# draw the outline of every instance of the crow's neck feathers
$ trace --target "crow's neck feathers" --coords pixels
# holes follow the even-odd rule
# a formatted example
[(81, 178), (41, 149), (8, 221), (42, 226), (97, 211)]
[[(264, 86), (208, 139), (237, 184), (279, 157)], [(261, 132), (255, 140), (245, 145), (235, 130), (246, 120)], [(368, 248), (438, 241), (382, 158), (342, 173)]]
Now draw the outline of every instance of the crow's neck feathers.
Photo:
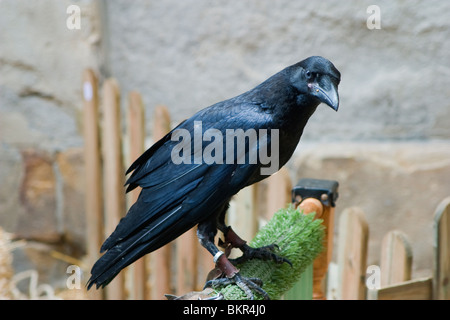
[(243, 94), (250, 102), (260, 104), (262, 111), (272, 113), (275, 122), (279, 121), (285, 124), (295, 121), (299, 125), (304, 125), (309, 118), (314, 112), (319, 103), (317, 100), (307, 94), (301, 92), (291, 84), (290, 77), (291, 70), (287, 68), (274, 75), (253, 89)]

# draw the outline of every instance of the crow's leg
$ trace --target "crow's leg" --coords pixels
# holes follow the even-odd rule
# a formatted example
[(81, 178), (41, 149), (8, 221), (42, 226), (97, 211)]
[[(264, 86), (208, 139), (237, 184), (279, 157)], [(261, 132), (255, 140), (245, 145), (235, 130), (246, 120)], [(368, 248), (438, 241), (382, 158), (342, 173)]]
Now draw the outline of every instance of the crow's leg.
[(203, 222), (198, 225), (197, 235), (202, 246), (204, 247), (213, 255), (216, 266), (222, 273), (222, 277), (217, 279), (210, 280), (206, 282), (205, 287), (214, 287), (226, 285), (234, 283), (242, 289), (250, 300), (253, 300), (254, 296), (251, 290), (254, 290), (261, 294), (265, 299), (269, 299), (269, 297), (265, 291), (261, 288), (262, 284), (259, 279), (252, 278), (248, 278), (241, 276), (238, 269), (230, 262), (225, 253), (219, 250), (214, 243), (214, 237), (217, 233), (216, 220), (212, 218), (211, 220)]
[(223, 233), (225, 238), (225, 242), (219, 245), (229, 250), (232, 248), (237, 248), (242, 251), (243, 255), (235, 259), (229, 259), (235, 265), (239, 264), (252, 259), (270, 260), (280, 264), (285, 262), (292, 266), (291, 262), (287, 259), (279, 256), (274, 253), (274, 249), (279, 247), (275, 244), (270, 245), (257, 248), (253, 248), (247, 245), (246, 241), (239, 237), (230, 226), (226, 226), (225, 221), (225, 212), (222, 212), (218, 219), (217, 226)]

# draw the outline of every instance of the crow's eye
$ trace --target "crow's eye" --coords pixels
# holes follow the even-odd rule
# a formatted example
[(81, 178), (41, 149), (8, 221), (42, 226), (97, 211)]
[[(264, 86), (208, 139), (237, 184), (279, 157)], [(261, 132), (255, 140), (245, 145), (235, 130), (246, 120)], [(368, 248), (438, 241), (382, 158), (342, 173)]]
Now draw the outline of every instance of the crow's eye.
[(305, 75), (306, 79), (309, 80), (311, 79), (313, 75), (312, 74), (309, 70), (306, 70)]

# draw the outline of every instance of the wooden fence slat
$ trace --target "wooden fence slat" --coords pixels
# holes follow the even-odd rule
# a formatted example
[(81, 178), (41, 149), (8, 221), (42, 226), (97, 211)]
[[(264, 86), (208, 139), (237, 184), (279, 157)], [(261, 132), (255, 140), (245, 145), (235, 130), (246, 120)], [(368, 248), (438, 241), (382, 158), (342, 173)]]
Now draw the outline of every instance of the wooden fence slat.
[[(198, 289), (198, 276), (199, 267), (198, 269), (199, 249), (200, 245), (197, 236), (195, 226), (180, 236), (175, 240), (176, 258), (176, 292), (181, 295)], [(161, 119), (165, 119), (166, 123), (170, 126), (170, 118), (162, 116)], [(162, 115), (166, 112), (164, 108), (160, 108), (156, 110)]]
[(435, 256), (433, 282), (433, 298), (441, 300), (450, 300), (450, 197), (447, 197), (439, 204), (435, 212), (434, 225), (434, 246)]
[(287, 168), (283, 167), (279, 171), (268, 178), (265, 181), (267, 185), (266, 204), (266, 214), (264, 215), (265, 219), (270, 220), (275, 212), (282, 208), (286, 208), (291, 201), (292, 193), (292, 182), (290, 178), (289, 173)]
[[(83, 122), (84, 140), (85, 144), (84, 149), (85, 173), (85, 203), (87, 236), (86, 243), (88, 265), (92, 266), (100, 256), (100, 248), (103, 241), (103, 214), (102, 191), (102, 178), (101, 165), (100, 142), (99, 121), (98, 90), (97, 79), (94, 72), (90, 69), (86, 69), (83, 74)], [(99, 290), (90, 290), (87, 295), (91, 299), (101, 299), (104, 293)]]
[[(120, 114), (120, 105), (119, 100), (120, 96), (118, 84), (114, 79), (107, 79), (104, 84), (103, 89), (103, 124), (102, 147), (104, 170), (103, 180), (104, 184), (105, 227), (104, 228), (105, 236), (108, 237), (114, 230), (125, 212), (124, 181), (124, 169), (122, 157)], [(106, 287), (107, 293), (107, 298), (116, 300), (125, 298), (124, 283), (123, 273), (119, 273), (113, 281)]]
[(197, 239), (197, 272), (196, 281), (197, 279), (195, 290), (201, 291), (204, 286), (208, 276), (209, 272), (215, 268), (215, 263), (214, 265), (213, 259), (210, 253), (203, 247), (200, 244)]
[(176, 241), (176, 258), (177, 274), (176, 272), (177, 281), (176, 292), (180, 295), (196, 290), (197, 280), (197, 270), (198, 246), (199, 242), (196, 235), (196, 229), (194, 228), (181, 235)]
[(338, 295), (338, 299), (347, 299), (352, 300), (365, 298), (365, 280), (367, 253), (368, 237), (369, 229), (363, 212), (361, 209), (353, 207), (345, 210), (341, 215), (339, 223), (338, 260), (339, 278)]
[[(145, 115), (141, 95), (135, 91), (130, 91), (128, 98), (127, 118), (128, 122), (127, 128), (129, 144), (129, 159), (130, 163), (134, 162), (144, 151), (145, 139)], [(132, 287), (130, 293), (132, 299), (137, 300), (143, 300), (149, 298), (147, 287), (147, 282), (146, 261), (149, 259), (145, 256), (136, 261), (131, 267), (132, 273)], [(140, 186), (128, 194), (128, 209), (137, 199), (141, 190)]]
[[(170, 274), (171, 270), (171, 243), (166, 245), (155, 251), (150, 254), (150, 271), (151, 293), (151, 299), (156, 300), (166, 299), (163, 295), (171, 292), (170, 284), (171, 280)], [(153, 134), (154, 142), (158, 141), (170, 131), (170, 115), (167, 106), (157, 106), (154, 113), (153, 130)]]
[[(255, 202), (255, 186), (251, 185), (241, 190), (232, 198), (228, 212), (226, 217), (228, 225), (232, 227), (235, 232), (244, 240), (249, 241), (254, 237), (258, 229), (258, 219), (256, 213), (254, 204)], [(230, 255), (230, 258), (235, 258), (242, 254), (240, 250), (233, 250)]]
[(169, 110), (166, 106), (162, 105), (160, 105), (155, 108), (153, 122), (153, 130), (152, 134), (155, 142), (164, 137), (171, 129), (171, 125), (170, 114)]
[(368, 299), (371, 300), (430, 300), (432, 296), (432, 278), (426, 277), (428, 278), (423, 278), (411, 280), (391, 285), (378, 289), (373, 289), (369, 290), (369, 294)]
[(381, 286), (394, 285), (411, 279), (412, 261), (412, 249), (406, 235), (402, 232), (398, 230), (394, 230), (389, 232), (384, 236), (382, 241), (381, 258), (380, 268), (381, 272)]

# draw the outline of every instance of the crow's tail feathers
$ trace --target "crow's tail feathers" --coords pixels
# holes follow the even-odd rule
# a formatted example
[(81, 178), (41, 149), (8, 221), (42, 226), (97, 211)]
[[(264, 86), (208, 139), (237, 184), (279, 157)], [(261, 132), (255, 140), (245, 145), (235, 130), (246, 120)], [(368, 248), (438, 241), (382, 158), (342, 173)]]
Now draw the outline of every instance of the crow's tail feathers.
[(143, 243), (132, 246), (130, 242), (136, 239), (129, 239), (115, 246), (109, 250), (102, 256), (97, 261), (92, 268), (91, 272), (91, 276), (87, 283), (87, 287), (88, 291), (95, 283), (97, 289), (101, 287), (103, 288), (113, 280), (121, 270), (129, 265), (148, 252), (148, 248)]
[[(97, 288), (104, 287), (114, 279), (120, 271), (144, 255), (154, 251), (168, 243), (182, 234), (194, 226), (194, 224), (186, 224), (175, 216), (175, 221), (167, 220), (167, 216), (155, 225), (151, 225), (125, 239), (117, 240), (107, 251), (104, 255), (99, 258), (92, 268), (91, 272), (91, 276), (87, 283), (88, 290), (95, 284)], [(168, 228), (167, 224), (171, 225)]]

